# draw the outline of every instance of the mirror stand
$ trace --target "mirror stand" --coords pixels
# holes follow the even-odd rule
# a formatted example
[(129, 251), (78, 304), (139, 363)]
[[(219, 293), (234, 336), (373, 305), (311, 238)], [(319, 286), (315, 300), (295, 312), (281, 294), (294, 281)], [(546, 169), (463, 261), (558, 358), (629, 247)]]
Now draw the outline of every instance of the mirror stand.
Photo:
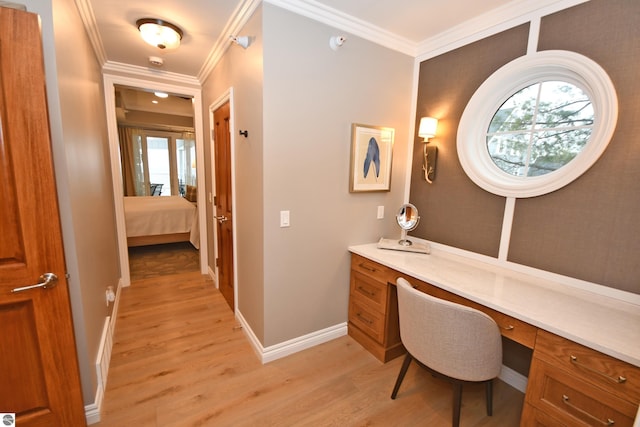
[(407, 239), (407, 235), (408, 231), (407, 230), (403, 228), (401, 231), (401, 239), (397, 243), (403, 246), (410, 246), (414, 243), (412, 241)]

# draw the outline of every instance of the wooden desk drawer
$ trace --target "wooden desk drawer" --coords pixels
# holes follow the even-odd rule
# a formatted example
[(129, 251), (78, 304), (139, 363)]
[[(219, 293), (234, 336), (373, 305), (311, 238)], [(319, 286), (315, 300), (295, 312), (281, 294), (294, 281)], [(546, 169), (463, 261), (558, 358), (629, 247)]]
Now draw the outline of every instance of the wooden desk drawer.
[(490, 316), (498, 325), (502, 335), (529, 348), (534, 348), (537, 331), (536, 327), (507, 315), (489, 308), (460, 296), (447, 291), (427, 283), (413, 278), (400, 275), (421, 291), (433, 296), (480, 310)]
[(351, 254), (351, 269), (386, 284), (393, 270), (375, 262), (356, 254)]
[(640, 368), (634, 366), (543, 330), (539, 330), (536, 343), (535, 356), (564, 369), (571, 374), (599, 387), (616, 396), (636, 403), (640, 403)]
[(568, 427), (567, 424), (561, 422), (555, 419), (548, 414), (539, 410), (533, 406), (526, 402), (525, 401), (523, 409), (521, 420), (520, 427)]
[(601, 426), (614, 425), (618, 427), (632, 427), (638, 406), (626, 400), (621, 399), (600, 388), (587, 383), (559, 368), (534, 357), (529, 378), (529, 385), (526, 395), (526, 401), (554, 419), (571, 426)]
[(366, 334), (382, 345), (384, 341), (385, 321), (385, 316), (377, 311), (372, 309), (365, 304), (363, 304), (356, 294), (349, 306), (349, 322), (356, 326)]
[(351, 284), (351, 298), (357, 298), (360, 303), (368, 305), (381, 313), (386, 312), (388, 286), (386, 283), (382, 283), (372, 278), (357, 271), (352, 271), (350, 280)]

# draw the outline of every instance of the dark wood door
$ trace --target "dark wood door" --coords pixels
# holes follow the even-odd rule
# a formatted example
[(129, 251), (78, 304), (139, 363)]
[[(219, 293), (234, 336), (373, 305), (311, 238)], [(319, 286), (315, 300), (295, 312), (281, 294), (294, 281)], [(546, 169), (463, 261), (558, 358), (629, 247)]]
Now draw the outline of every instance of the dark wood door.
[[(46, 98), (42, 48), (38, 17), (31, 13), (0, 7), (0, 177), (2, 184), (0, 195), (0, 368), (0, 412), (15, 412), (17, 426), (85, 426), (84, 408), (81, 391), (67, 283), (52, 158)], [(46, 282), (46, 286), (28, 287)]]
[(215, 162), (217, 245), (218, 287), (231, 308), (235, 309), (234, 302), (233, 235), (233, 217), (231, 175), (230, 126), (230, 104), (227, 102), (214, 112), (214, 127), (215, 135), (214, 144)]

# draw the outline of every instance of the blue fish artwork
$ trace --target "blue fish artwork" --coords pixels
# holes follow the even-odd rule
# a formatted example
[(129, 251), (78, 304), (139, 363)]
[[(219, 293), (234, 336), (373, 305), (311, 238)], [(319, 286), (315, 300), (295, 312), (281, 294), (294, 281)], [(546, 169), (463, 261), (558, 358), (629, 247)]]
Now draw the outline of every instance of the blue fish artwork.
[(375, 138), (371, 137), (369, 141), (366, 156), (364, 162), (364, 177), (366, 178), (368, 174), (371, 163), (373, 162), (375, 169), (376, 178), (379, 177), (380, 169), (380, 151), (379, 146)]

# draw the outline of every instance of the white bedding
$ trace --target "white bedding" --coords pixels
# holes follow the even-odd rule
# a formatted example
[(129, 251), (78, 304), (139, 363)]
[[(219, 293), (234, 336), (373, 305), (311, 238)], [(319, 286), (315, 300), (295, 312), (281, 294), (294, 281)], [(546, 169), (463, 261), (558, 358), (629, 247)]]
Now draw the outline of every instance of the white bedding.
[(179, 196), (136, 196), (134, 197), (124, 197), (124, 206), (127, 237), (148, 236), (167, 234), (191, 232), (191, 242), (198, 248), (198, 231), (197, 210), (194, 204)]

